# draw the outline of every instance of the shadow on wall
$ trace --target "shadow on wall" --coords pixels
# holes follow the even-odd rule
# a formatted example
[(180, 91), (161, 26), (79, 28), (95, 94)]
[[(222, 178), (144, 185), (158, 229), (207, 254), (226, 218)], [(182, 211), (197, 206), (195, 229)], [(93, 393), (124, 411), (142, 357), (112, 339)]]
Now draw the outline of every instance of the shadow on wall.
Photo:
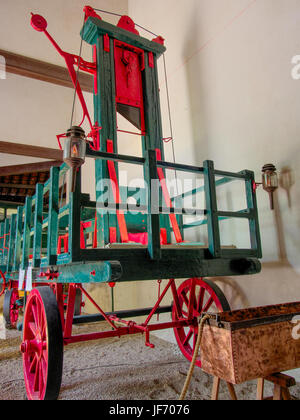
[[(279, 196), (283, 191), (278, 189), (274, 195), (274, 211), (270, 216), (274, 218), (274, 226), (276, 231), (277, 241), (278, 257), (277, 261), (265, 262), (262, 265), (262, 272), (254, 276), (248, 276), (241, 278), (215, 278), (214, 280), (222, 290), (228, 300), (232, 310), (244, 308), (251, 306), (262, 306), (271, 304), (291, 302), (300, 300), (300, 276), (288, 259), (288, 254), (286, 244), (287, 236), (287, 232), (284, 228), (284, 220), (279, 203)], [(287, 214), (287, 207), (290, 211), (294, 205), (294, 190), (292, 190), (295, 183), (295, 176), (291, 168), (284, 167), (280, 172), (279, 179), (280, 187), (287, 192), (285, 214)], [(295, 225), (295, 233), (299, 233), (299, 228)], [(292, 223), (292, 219), (285, 222)]]
[(182, 52), (182, 57), (185, 67), (186, 84), (188, 89), (190, 122), (192, 129), (194, 152), (195, 161), (200, 164), (205, 160), (209, 159), (209, 149), (207, 128), (206, 121), (206, 111), (204, 90), (204, 86), (202, 82), (201, 71), (201, 60), (198, 54), (192, 57), (195, 52), (200, 50), (201, 46), (199, 42), (202, 39), (201, 34), (201, 28), (197, 19), (197, 10), (199, 6), (197, 4), (188, 26), (189, 30), (186, 35)]

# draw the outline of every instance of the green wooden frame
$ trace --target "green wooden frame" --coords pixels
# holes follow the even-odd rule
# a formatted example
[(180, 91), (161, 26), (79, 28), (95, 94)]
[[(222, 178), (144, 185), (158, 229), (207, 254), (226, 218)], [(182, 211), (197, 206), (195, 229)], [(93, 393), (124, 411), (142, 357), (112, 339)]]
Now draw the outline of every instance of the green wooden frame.
[[(117, 174), (119, 163), (143, 166), (145, 184), (149, 187), (145, 194), (147, 199), (138, 210), (127, 204), (120, 204), (117, 208), (126, 212), (133, 211), (130, 224), (139, 223), (143, 213), (148, 235), (148, 246), (126, 245), (109, 248), (109, 226), (118, 227), (116, 212), (105, 210), (109, 202), (101, 202), (101, 191), (96, 191), (96, 202), (92, 202), (89, 197), (81, 192), (81, 170), (77, 175), (75, 192), (70, 194), (66, 205), (60, 209), (59, 184), (69, 169), (65, 164), (51, 169), (50, 177), (45, 185), (37, 184), (35, 196), (26, 198), (26, 204), (18, 208), (17, 213), (0, 224), (0, 267), (5, 268), (8, 280), (18, 280), (19, 270), (26, 270), (31, 266), (33, 273), (33, 281), (39, 283), (53, 281), (60, 283), (101, 283), (106, 282), (147, 280), (166, 278), (204, 277), (255, 274), (262, 268), (259, 260), (262, 256), (256, 196), (253, 186), (254, 174), (250, 171), (235, 173), (216, 170), (212, 161), (205, 161), (202, 167), (170, 163), (165, 161), (162, 138), (162, 128), (157, 65), (157, 60), (165, 51), (165, 46), (147, 39), (98, 19), (88, 18), (81, 33), (83, 40), (97, 48), (98, 84), (98, 93), (94, 95), (94, 109), (95, 119), (101, 127), (100, 150), (96, 152), (87, 146), (87, 158), (95, 160), (95, 184), (109, 178), (107, 161), (115, 162)], [(142, 73), (143, 80), (146, 133), (142, 138), (143, 157), (118, 154), (116, 113), (114, 55), (114, 39), (142, 49), (145, 55), (145, 68)], [(158, 168), (195, 174), (204, 177), (204, 186), (172, 198), (175, 207), (171, 209), (165, 205), (158, 179)], [(168, 212), (175, 212), (183, 238), (185, 229), (198, 229), (205, 222), (208, 232), (208, 247), (202, 247), (197, 244), (178, 244), (172, 247), (161, 245), (160, 236), (161, 228), (166, 228), (169, 240), (172, 234)], [(225, 249), (221, 247), (220, 232), (220, 222), (232, 218), (248, 219), (251, 247), (247, 249)], [(247, 208), (238, 212), (219, 211), (216, 196), (217, 187), (237, 179), (245, 181)], [(183, 224), (183, 216), (189, 210), (179, 208), (185, 196), (197, 194), (201, 189), (205, 194), (206, 208), (199, 209), (205, 220), (189, 224)], [(80, 242), (81, 222), (89, 220), (95, 223), (94, 213), (97, 208), (97, 249), (81, 249)], [(69, 252), (57, 255), (58, 237), (69, 234)], [(112, 140), (114, 153), (107, 153), (107, 140)], [(10, 231), (9, 249), (4, 248), (4, 239)], [(47, 213), (43, 205), (47, 194), (49, 204)], [(104, 38), (109, 36), (109, 48), (104, 48)], [(54, 273), (55, 277), (40, 277), (44, 273)], [(157, 160), (157, 148), (161, 151), (161, 161)], [(149, 54), (153, 54), (153, 66), (149, 61)]]

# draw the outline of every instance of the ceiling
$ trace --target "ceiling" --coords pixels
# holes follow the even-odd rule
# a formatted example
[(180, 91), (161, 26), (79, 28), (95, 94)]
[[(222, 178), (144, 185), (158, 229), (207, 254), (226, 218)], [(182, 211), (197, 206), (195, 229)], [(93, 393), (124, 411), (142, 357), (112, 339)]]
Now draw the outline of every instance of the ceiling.
[(32, 196), (35, 194), (36, 184), (40, 183), (44, 184), (50, 177), (50, 171), (21, 174), (6, 176), (1, 176), (1, 170), (0, 172), (0, 201), (10, 203), (25, 203), (26, 196)]

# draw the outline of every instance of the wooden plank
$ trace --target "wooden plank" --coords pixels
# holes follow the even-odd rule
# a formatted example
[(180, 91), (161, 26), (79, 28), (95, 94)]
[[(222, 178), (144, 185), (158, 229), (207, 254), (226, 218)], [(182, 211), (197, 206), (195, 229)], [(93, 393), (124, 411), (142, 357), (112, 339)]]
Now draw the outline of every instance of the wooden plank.
[(63, 152), (62, 150), (50, 148), (31, 145), (11, 142), (0, 141), (0, 153), (3, 153), (15, 155), (32, 157), (53, 160), (58, 160), (63, 161)]
[(16, 233), (15, 242), (14, 261), (13, 266), (13, 270), (14, 272), (19, 270), (21, 253), (21, 241), (23, 229), (23, 213), (24, 207), (20, 206), (19, 208), (18, 206), (17, 216)]
[(295, 378), (292, 377), (282, 373), (276, 373), (265, 378), (265, 380), (266, 380), (274, 384), (280, 385), (280, 386), (284, 388), (288, 388), (292, 387), (296, 385), (296, 381)]
[(274, 390), (273, 399), (275, 401), (281, 401), (282, 399), (282, 387), (279, 385), (275, 384), (274, 386)]
[(219, 258), (221, 254), (220, 233), (219, 227), (218, 212), (217, 204), (216, 187), (215, 175), (214, 168), (214, 163), (211, 161), (205, 161), (204, 164), (205, 193), (207, 209), (207, 220), (209, 244), (209, 249), (211, 253), (214, 258)]
[(265, 382), (264, 378), (260, 378), (258, 379), (257, 388), (257, 399), (258, 401), (262, 401), (264, 398), (264, 386)]
[(41, 259), (42, 237), (43, 210), (43, 192), (44, 188), (43, 184), (37, 184), (36, 187), (35, 211), (34, 216), (34, 228), (33, 251), (33, 267), (39, 267)]
[(3, 261), (4, 261), (4, 248), (3, 250), (4, 246), (4, 223), (3, 221), (0, 225), (0, 260)]
[(17, 215), (15, 214), (14, 213), (11, 217), (11, 225), (9, 243), (9, 250), (7, 264), (7, 272), (10, 272), (12, 266), (14, 255), (15, 247), (16, 229), (16, 225)]
[(31, 220), (32, 208), (32, 200), (31, 196), (26, 198), (25, 209), (25, 215), (24, 222), (23, 237), (22, 250), (22, 254), (21, 269), (24, 270), (28, 268), (29, 255), (30, 243)]
[(216, 377), (214, 377), (212, 392), (211, 400), (213, 401), (217, 401), (219, 396), (220, 382), (221, 382), (220, 378)]
[(247, 175), (248, 175), (249, 179), (245, 181), (245, 185), (247, 202), (247, 206), (251, 211), (253, 215), (253, 219), (249, 219), (249, 228), (250, 234), (251, 248), (257, 250), (257, 258), (262, 258), (262, 248), (260, 232), (258, 212), (257, 206), (257, 202), (256, 193), (253, 188), (253, 184), (255, 181), (255, 173), (248, 171), (246, 171)]
[[(9, 73), (16, 74), (25, 77), (34, 79), (53, 84), (74, 89), (74, 87), (67, 68), (31, 58), (0, 49), (0, 55), (6, 58), (6, 71)], [(79, 81), (83, 92), (93, 93), (93, 77), (90, 75), (85, 73), (79, 72)]]
[(4, 225), (5, 226), (4, 231), (4, 241), (3, 248), (4, 254), (3, 252), (4, 262), (6, 265), (7, 261), (7, 260), (9, 248), (9, 242), (10, 224), (10, 219), (8, 218), (6, 218)]
[(49, 197), (49, 210), (48, 221), (47, 244), (47, 257), (48, 265), (52, 265), (56, 264), (57, 256), (58, 232), (58, 222), (59, 200), (59, 168), (51, 168), (50, 182)]
[(21, 189), (30, 189), (34, 190), (35, 189), (35, 185), (19, 184), (10, 184), (0, 183), (0, 188), (4, 188)]
[(236, 401), (237, 401), (237, 397), (234, 387), (231, 383), (227, 382), (227, 387), (230, 394), (231, 400)]
[(53, 167), (57, 167), (61, 166), (63, 162), (61, 161), (45, 161), (47, 162), (42, 162), (26, 164), (18, 165), (13, 165), (2, 167), (0, 167), (0, 176), (7, 176), (14, 175), (31, 173), (48, 171)]
[(75, 262), (84, 260), (81, 258), (80, 239), (81, 212), (81, 180), (82, 174), (80, 168), (77, 173), (76, 180), (76, 185), (75, 192), (71, 193), (70, 192), (69, 213), (69, 249), (69, 254), (71, 262)]
[(167, 49), (162, 45), (156, 42), (151, 41), (145, 38), (121, 28), (99, 19), (98, 18), (90, 17), (86, 22), (84, 27), (81, 33), (82, 38), (87, 42), (91, 44), (95, 44), (97, 39), (101, 35), (107, 35), (111, 38), (113, 38), (142, 49), (148, 51), (152, 52), (158, 56), (162, 55)]
[(159, 184), (157, 168), (156, 163), (156, 152), (153, 150), (148, 150), (147, 155), (145, 169), (145, 179), (148, 185), (148, 203), (149, 209), (147, 217), (148, 235), (148, 249), (151, 259), (156, 260), (161, 259), (160, 229), (159, 206)]

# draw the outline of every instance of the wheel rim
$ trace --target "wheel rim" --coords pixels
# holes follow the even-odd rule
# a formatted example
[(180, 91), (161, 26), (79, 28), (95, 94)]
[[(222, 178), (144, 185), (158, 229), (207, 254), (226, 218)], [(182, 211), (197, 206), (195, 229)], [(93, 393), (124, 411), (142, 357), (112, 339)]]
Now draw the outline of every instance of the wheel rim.
[(19, 298), (19, 294), (17, 289), (13, 289), (6, 292), (4, 306), (4, 315), (6, 322), (10, 327), (15, 328), (16, 328), (19, 316), (19, 306), (17, 302)]
[(23, 326), (23, 341), (21, 347), (21, 351), (23, 354), (23, 367), (25, 383), (27, 395), (29, 400), (38, 400), (57, 399), (60, 389), (62, 373), (62, 361), (63, 347), (61, 323), (55, 297), (50, 288), (45, 287), (32, 290), (27, 302)]
[[(193, 356), (194, 350), (198, 335), (198, 318), (205, 312), (210, 312), (214, 313), (218, 312), (229, 311), (230, 307), (221, 289), (212, 282), (207, 280), (198, 279), (189, 279), (182, 283), (178, 289), (178, 293), (179, 305), (183, 316), (178, 316), (175, 305), (173, 306), (172, 315), (173, 321), (186, 320), (188, 319), (188, 312), (190, 312), (192, 319), (189, 327), (174, 328), (176, 340), (181, 351), (187, 360), (191, 361)], [(200, 354), (196, 361), (196, 366), (201, 367), (201, 357)]]

